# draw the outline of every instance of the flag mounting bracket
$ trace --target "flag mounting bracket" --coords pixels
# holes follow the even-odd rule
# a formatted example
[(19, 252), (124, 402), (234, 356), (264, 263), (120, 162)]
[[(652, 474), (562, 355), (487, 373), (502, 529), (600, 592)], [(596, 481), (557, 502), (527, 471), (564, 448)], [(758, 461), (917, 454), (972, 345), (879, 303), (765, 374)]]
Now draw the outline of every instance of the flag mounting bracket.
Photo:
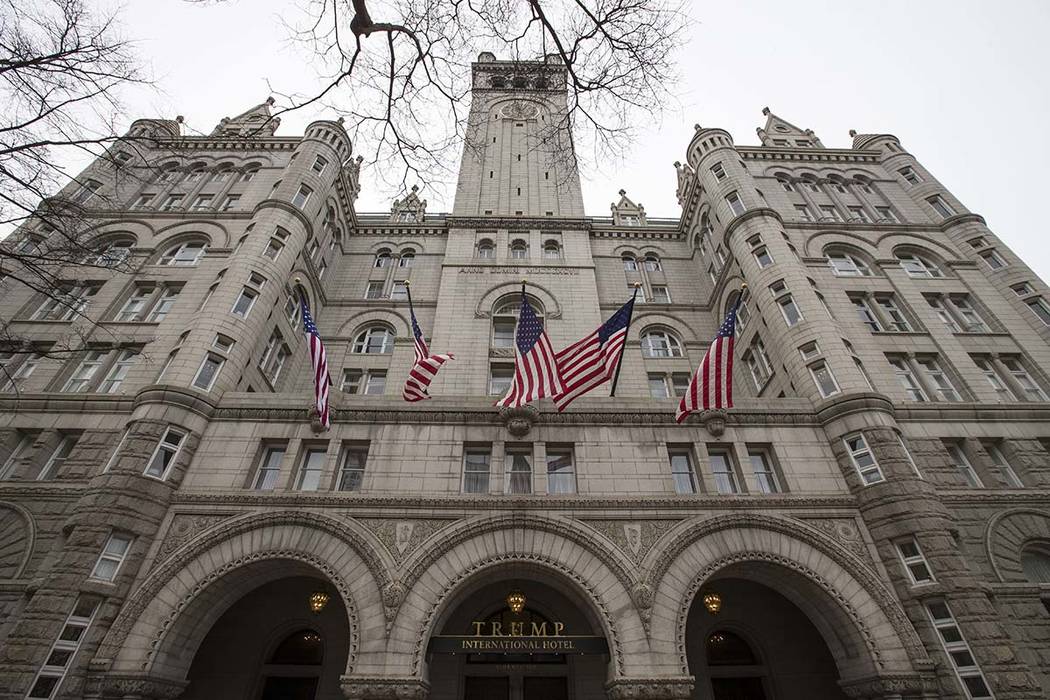
[(499, 415), (504, 424), (512, 436), (519, 438), (523, 437), (529, 433), (533, 425), (539, 420), (540, 412), (536, 407), (530, 404), (525, 404), (518, 407), (509, 407), (503, 408), (499, 411)]
[(710, 435), (714, 437), (719, 437), (723, 435), (725, 430), (727, 416), (727, 412), (723, 409), (708, 409), (698, 413), (694, 413), (687, 417), (685, 422), (696, 424), (701, 423)]

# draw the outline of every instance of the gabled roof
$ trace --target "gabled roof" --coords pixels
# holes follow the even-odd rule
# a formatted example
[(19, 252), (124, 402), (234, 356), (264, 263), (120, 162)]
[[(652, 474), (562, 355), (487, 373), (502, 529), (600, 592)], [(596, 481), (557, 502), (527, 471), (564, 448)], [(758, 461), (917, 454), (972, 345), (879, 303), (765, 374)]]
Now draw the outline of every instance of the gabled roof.
[(270, 96), (266, 101), (247, 110), (241, 114), (232, 118), (224, 117), (212, 132), (211, 136), (230, 136), (247, 138), (273, 136), (280, 123), (280, 118), (272, 116), (271, 108), (276, 101)]
[(802, 139), (810, 141), (814, 147), (824, 148), (817, 136), (809, 129), (803, 129), (771, 112), (770, 108), (764, 107), (762, 113), (767, 116), (765, 126), (756, 130), (758, 135), (762, 141), (763, 145), (768, 146), (781, 145), (774, 143), (774, 139), (788, 141), (788, 145), (795, 146), (797, 140)]

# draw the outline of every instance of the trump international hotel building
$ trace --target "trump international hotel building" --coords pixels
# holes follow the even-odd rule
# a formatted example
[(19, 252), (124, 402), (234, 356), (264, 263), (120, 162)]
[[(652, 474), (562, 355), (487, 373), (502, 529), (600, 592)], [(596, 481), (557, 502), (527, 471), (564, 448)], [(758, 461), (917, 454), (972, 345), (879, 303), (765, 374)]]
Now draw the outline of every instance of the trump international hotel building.
[[(566, 111), (565, 68), (554, 61), (510, 62), (483, 52), (474, 65), (470, 148), (464, 153), (452, 212), (434, 215), (416, 190), (379, 215), (356, 212), (360, 161), (339, 121), (314, 121), (301, 136), (279, 136), (267, 102), (219, 124), (209, 136), (183, 135), (178, 120), (139, 119), (109, 159), (91, 165), (60, 194), (90, 211), (101, 251), (95, 265), (70, 270), (67, 294), (99, 324), (95, 326), (12, 279), (3, 283), (2, 316), (33, 345), (4, 353), (0, 417), (0, 698), (388, 700), (890, 700), (1045, 699), (1050, 689), (1050, 289), (891, 134), (854, 134), (849, 148), (835, 148), (767, 110), (755, 145), (740, 145), (722, 128), (697, 126), (676, 166), (679, 217), (652, 218), (623, 192), (609, 213), (586, 215), (568, 137), (542, 138)], [(492, 406), (513, 376), (513, 340), (522, 278), (556, 349), (589, 334), (641, 285), (615, 398), (602, 387), (559, 414), (550, 402), (506, 412)], [(734, 365), (736, 408), (673, 422), (679, 395), (744, 282)], [(434, 351), (455, 353), (431, 386), (432, 400), (409, 404), (399, 394), (415, 356), (406, 293), (410, 281), (417, 318)], [(310, 419), (313, 383), (297, 294), (309, 300), (333, 374), (331, 429)], [(49, 347), (79, 332), (80, 352), (58, 358)], [(48, 231), (29, 223), (11, 241), (30, 245)]]

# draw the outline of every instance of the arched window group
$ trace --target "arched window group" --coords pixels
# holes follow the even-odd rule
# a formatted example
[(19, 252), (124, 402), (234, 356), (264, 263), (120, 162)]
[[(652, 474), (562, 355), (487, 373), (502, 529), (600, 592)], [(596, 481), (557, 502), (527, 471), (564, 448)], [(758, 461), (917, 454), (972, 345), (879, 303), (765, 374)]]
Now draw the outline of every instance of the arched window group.
[(660, 328), (651, 328), (643, 331), (641, 338), (642, 355), (647, 358), (670, 358), (683, 357), (682, 343), (676, 335), (668, 329)]
[(201, 258), (206, 251), (208, 246), (206, 241), (198, 239), (192, 239), (180, 243), (170, 247), (163, 253), (159, 259), (158, 264), (168, 266), (194, 266), (198, 264)]
[(898, 251), (895, 254), (903, 270), (907, 273), (909, 277), (918, 278), (942, 278), (946, 276), (940, 267), (931, 257), (910, 251)]
[(516, 239), (510, 243), (510, 258), (512, 259), (523, 260), (528, 258), (528, 245), (526, 241), (522, 239)]
[[(491, 343), (493, 348), (513, 348), (514, 344), (516, 327), (521, 308), (521, 299), (519, 294), (503, 296), (493, 305), (492, 318), (492, 334)], [(542, 320), (546, 314), (543, 304), (535, 297), (531, 295), (526, 295), (527, 300), (538, 318)]]
[(388, 354), (393, 352), (395, 337), (393, 329), (386, 325), (377, 324), (367, 327), (358, 333), (352, 344), (352, 352), (358, 354)]
[(1034, 583), (1050, 583), (1050, 543), (1041, 542), (1027, 545), (1021, 552), (1020, 561), (1023, 573), (1028, 580)]
[(549, 240), (544, 243), (543, 252), (543, 258), (546, 260), (556, 260), (561, 259), (562, 255), (561, 245), (556, 240)]
[(492, 240), (486, 238), (480, 240), (477, 245), (477, 257), (481, 259), (495, 259), (495, 246)]
[(872, 275), (872, 270), (869, 264), (864, 258), (857, 254), (843, 250), (836, 250), (832, 249), (825, 251), (826, 258), (834, 274), (841, 277), (861, 276), (866, 277)]

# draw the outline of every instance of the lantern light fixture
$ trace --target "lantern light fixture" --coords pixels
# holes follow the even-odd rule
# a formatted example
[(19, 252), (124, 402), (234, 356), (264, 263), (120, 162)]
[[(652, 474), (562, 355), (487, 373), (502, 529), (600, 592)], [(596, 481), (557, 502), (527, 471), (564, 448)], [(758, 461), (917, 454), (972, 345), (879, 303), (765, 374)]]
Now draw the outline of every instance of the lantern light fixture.
[(709, 592), (704, 594), (702, 600), (705, 607), (710, 614), (717, 614), (721, 610), (722, 604), (722, 597), (716, 592)]
[(314, 592), (310, 595), (309, 602), (310, 609), (315, 613), (319, 613), (324, 609), (328, 602), (330, 597), (329, 594), (322, 590), (319, 590)]

